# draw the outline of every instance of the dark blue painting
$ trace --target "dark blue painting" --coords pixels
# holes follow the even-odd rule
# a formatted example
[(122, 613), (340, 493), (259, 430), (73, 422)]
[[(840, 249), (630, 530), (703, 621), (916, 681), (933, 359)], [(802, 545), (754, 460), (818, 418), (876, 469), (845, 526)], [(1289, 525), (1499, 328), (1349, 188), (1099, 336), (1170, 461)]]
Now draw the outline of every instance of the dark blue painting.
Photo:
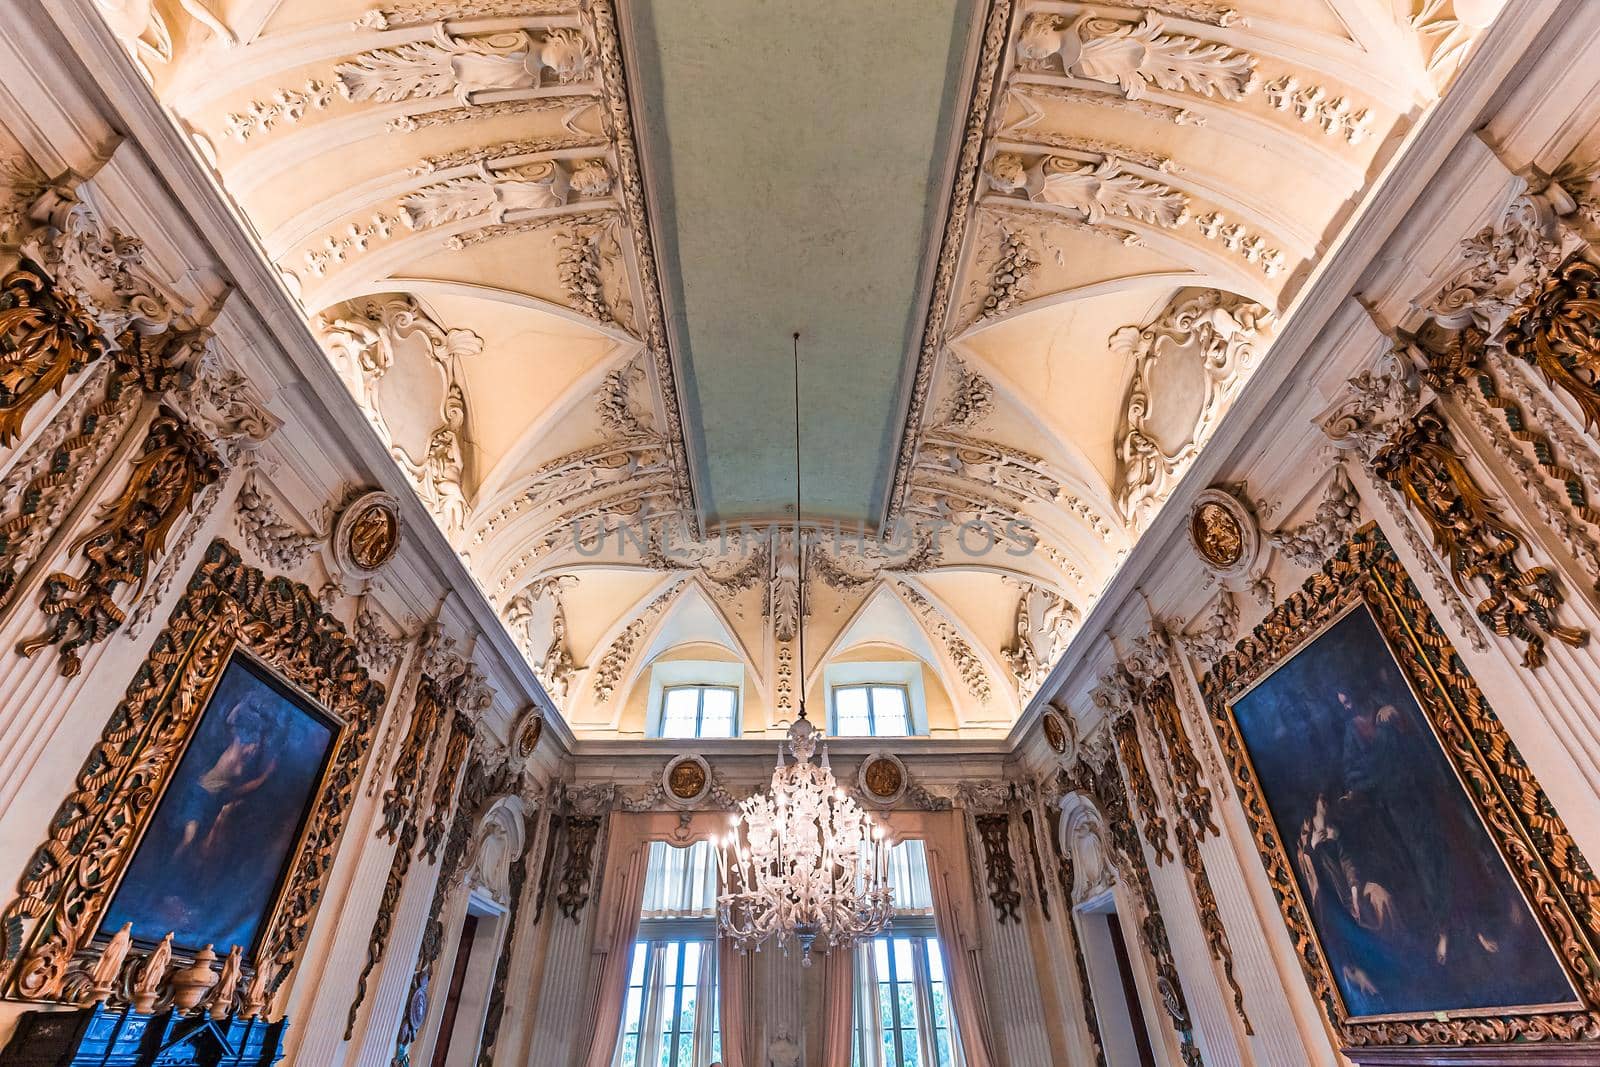
[(221, 952), (236, 944), (251, 954), (274, 906), (307, 816), (311, 811), (338, 728), (318, 710), (289, 692), (254, 662), (237, 655), (228, 663), (162, 796), (100, 927), (108, 935), (131, 921), (136, 939), (153, 942), (173, 930), (175, 947), (194, 951), (213, 943)]
[(1332, 974), (1350, 1016), (1402, 1015), (1563, 1004), (1575, 1001), (1575, 991), (1454, 771), (1370, 612), (1363, 606), (1347, 614), (1235, 702), (1232, 711)]

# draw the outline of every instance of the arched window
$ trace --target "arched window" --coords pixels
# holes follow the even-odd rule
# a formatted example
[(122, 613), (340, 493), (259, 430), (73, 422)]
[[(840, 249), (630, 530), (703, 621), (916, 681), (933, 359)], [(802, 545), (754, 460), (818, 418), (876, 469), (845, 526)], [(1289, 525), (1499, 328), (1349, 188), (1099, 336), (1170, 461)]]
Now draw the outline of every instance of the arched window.
[(619, 1041), (613, 1061), (614, 1067), (701, 1067), (720, 1058), (721, 1046), (717, 988), (716, 864), (709, 843), (703, 841), (680, 849), (663, 842), (651, 842), (644, 891), (641, 921), (632, 952)]
[(925, 846), (914, 839), (897, 844), (890, 854), (890, 880), (895, 896), (895, 911), (890, 930), (857, 948), (854, 990), (854, 1031), (852, 1067), (960, 1067), (964, 1063), (957, 1036), (944, 955), (934, 922)]

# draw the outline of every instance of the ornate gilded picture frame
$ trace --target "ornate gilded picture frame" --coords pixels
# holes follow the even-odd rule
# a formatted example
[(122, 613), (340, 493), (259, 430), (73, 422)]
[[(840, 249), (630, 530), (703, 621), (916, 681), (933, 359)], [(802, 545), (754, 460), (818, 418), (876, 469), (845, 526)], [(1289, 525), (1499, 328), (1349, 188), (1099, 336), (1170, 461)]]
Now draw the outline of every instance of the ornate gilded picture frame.
[(285, 862), (246, 969), (252, 974), (266, 967), (275, 989), (294, 966), (314, 918), (384, 705), (384, 686), (370, 679), (352, 640), (304, 585), (248, 567), (224, 540), (213, 543), (83, 766), (19, 882), (19, 894), (3, 911), (4, 995), (17, 1000), (77, 1000), (94, 961), (96, 933), (223, 674), (239, 653), (325, 712), (334, 734), (312, 798)]
[[(1280, 605), (1201, 680), (1205, 698), (1261, 856), (1312, 992), (1338, 1038), (1348, 1046), (1400, 1045), (1433, 1046), (1596, 1039), (1600, 1034), (1600, 884), (1381, 532), (1369, 525), (1353, 535), (1321, 569)], [(1488, 995), (1481, 1005), (1413, 1002), (1403, 1011), (1373, 1010), (1382, 1000), (1361, 995), (1383, 989), (1328, 917), (1336, 910), (1346, 913), (1354, 937), (1383, 938), (1403, 903), (1381, 875), (1348, 874), (1379, 863), (1359, 853), (1360, 835), (1383, 825), (1381, 789), (1368, 789), (1373, 761), (1339, 774), (1366, 776), (1344, 796), (1299, 784), (1316, 809), (1302, 820), (1261, 730), (1264, 686), (1294, 686), (1275, 697), (1285, 733), (1312, 729), (1326, 700), (1349, 731), (1342, 742), (1320, 740), (1324, 749), (1381, 743), (1383, 732), (1415, 731), (1392, 748), (1399, 760), (1438, 760), (1436, 769), (1408, 763), (1416, 806), (1409, 822), (1420, 825), (1433, 792), (1464, 810), (1455, 836), (1429, 821), (1434, 843), (1459, 857), (1477, 847), (1484, 884), (1506, 890), (1500, 923), (1507, 930), (1526, 917), (1520, 933), (1485, 928), (1467, 945), (1457, 931), (1428, 943), (1442, 962), (1462, 946), (1482, 957), (1514, 945), (1518, 959), (1499, 962), (1530, 971), (1524, 987), (1558, 995), (1505, 1004)], [(1375, 806), (1355, 813), (1341, 841), (1337, 805), (1367, 800)], [(1354, 846), (1339, 862), (1318, 863), (1318, 842)], [(1327, 894), (1330, 883), (1353, 888), (1350, 906)], [(1391, 991), (1412, 975), (1387, 973)], [(1348, 663), (1361, 663), (1364, 671), (1350, 676)], [(1427, 882), (1408, 888), (1424, 895)]]

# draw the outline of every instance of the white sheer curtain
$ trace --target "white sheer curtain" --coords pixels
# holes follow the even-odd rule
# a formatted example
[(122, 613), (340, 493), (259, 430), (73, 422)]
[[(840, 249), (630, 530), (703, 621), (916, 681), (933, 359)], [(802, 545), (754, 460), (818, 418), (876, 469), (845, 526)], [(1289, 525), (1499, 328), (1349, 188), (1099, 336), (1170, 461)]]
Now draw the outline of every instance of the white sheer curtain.
[[(930, 946), (931, 930), (922, 930), (902, 936), (889, 935), (855, 947), (855, 1020), (852, 1063), (857, 1067), (903, 1067), (893, 1059), (893, 1036), (888, 1034), (900, 1005), (894, 987), (885, 988), (890, 977), (883, 965), (889, 952), (897, 955), (896, 977), (901, 985), (909, 981), (913, 999), (917, 1054), (906, 1059), (923, 1067), (964, 1067), (965, 1063), (953, 1015), (946, 999), (943, 1008), (949, 1030), (943, 1045), (939, 1040), (934, 990), (936, 981), (948, 992), (942, 963), (931, 954), (938, 951), (937, 942)], [(910, 973), (902, 971), (909, 962)]]
[(717, 889), (716, 865), (709, 841), (698, 841), (683, 849), (658, 841), (651, 843), (642, 906), (642, 916), (645, 920), (658, 919), (711, 918), (715, 916)]
[[(895, 1057), (895, 1039), (892, 1030), (906, 1021), (896, 1018), (902, 1007), (895, 985), (908, 986), (911, 993), (916, 1052), (909, 1052), (909, 1043), (903, 1035), (900, 1046), (907, 1051), (906, 1063), (926, 1067), (965, 1067), (950, 997), (950, 989), (943, 961), (930, 953), (941, 952), (933, 924), (934, 904), (925, 845), (916, 839), (899, 842), (890, 852), (888, 867), (897, 923), (886, 935), (857, 946), (854, 952), (852, 1063), (857, 1067), (904, 1067)], [(937, 1020), (943, 1017), (949, 1030), (942, 1049), (937, 1036)], [(895, 958), (891, 984), (890, 954)], [(939, 986), (939, 1003), (936, 1008), (935, 984)]]

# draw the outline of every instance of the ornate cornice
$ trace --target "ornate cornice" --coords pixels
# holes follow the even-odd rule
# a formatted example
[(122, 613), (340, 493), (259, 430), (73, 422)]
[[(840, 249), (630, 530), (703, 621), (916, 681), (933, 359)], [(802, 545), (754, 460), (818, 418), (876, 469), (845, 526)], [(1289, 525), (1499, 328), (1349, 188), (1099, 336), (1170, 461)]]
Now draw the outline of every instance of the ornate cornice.
[(885, 526), (893, 523), (900, 514), (911, 483), (925, 410), (952, 308), (958, 294), (957, 275), (964, 242), (977, 194), (983, 150), (996, 91), (1000, 62), (1005, 52), (1014, 5), (1012, 0), (991, 0), (985, 19), (982, 42), (962, 136), (954, 183), (947, 212), (921, 341), (889, 497), (885, 511)]
[(643, 309), (643, 333), (661, 397), (666, 437), (673, 460), (674, 483), (686, 518), (696, 536), (700, 533), (700, 518), (694, 507), (694, 493), (690, 479), (681, 408), (670, 350), (663, 302), (648, 211), (646, 193), (634, 132), (613, 0), (591, 0), (590, 11), (596, 41), (607, 122), (614, 142), (623, 209), (635, 243)]

